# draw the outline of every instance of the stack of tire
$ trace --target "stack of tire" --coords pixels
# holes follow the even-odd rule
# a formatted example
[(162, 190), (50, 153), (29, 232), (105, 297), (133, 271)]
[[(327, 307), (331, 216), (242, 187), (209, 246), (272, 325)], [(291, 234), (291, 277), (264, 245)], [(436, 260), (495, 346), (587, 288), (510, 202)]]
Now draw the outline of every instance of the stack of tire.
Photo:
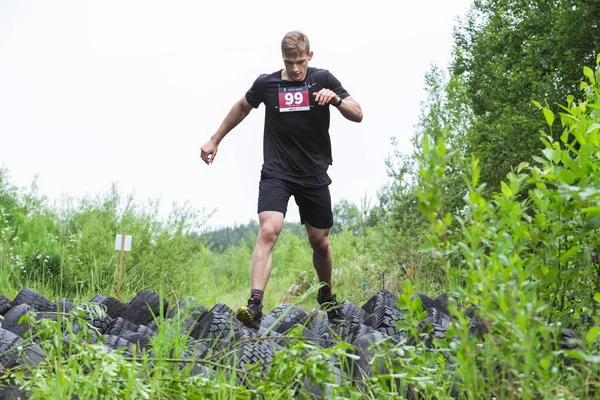
[[(263, 316), (259, 330), (249, 329), (239, 322), (231, 308), (220, 302), (209, 310), (193, 298), (182, 299), (175, 307), (169, 308), (168, 302), (151, 290), (143, 290), (126, 304), (114, 298), (95, 295), (89, 302), (76, 306), (65, 298), (54, 302), (26, 287), (12, 301), (0, 294), (0, 313), (4, 316), (0, 330), (0, 367), (8, 369), (21, 365), (35, 366), (45, 358), (30, 324), (18, 322), (28, 311), (35, 311), (37, 319), (83, 315), (74, 319), (73, 332), (77, 332), (83, 322), (91, 333), (77, 338), (92, 343), (100, 343), (112, 351), (121, 349), (127, 357), (144, 350), (152, 352), (152, 338), (158, 334), (159, 328), (176, 327), (179, 334), (185, 337), (187, 344), (183, 357), (195, 363), (189, 374), (211, 376), (216, 372), (212, 368), (202, 364), (209, 356), (213, 362), (217, 359), (238, 371), (239, 384), (250, 384), (257, 370), (264, 374), (270, 367), (275, 353), (284, 348), (288, 341), (301, 339), (312, 344), (313, 349), (333, 347), (340, 340), (350, 344), (352, 364), (341, 370), (333, 358), (327, 366), (331, 373), (332, 383), (341, 383), (344, 377), (364, 378), (380, 371), (371, 361), (382, 343), (389, 342), (394, 344), (409, 343), (420, 338), (410, 337), (397, 326), (397, 322), (406, 320), (396, 304), (399, 298), (385, 289), (374, 295), (361, 307), (349, 302), (342, 303), (347, 324), (339, 326), (330, 324), (324, 311), (316, 310), (308, 313), (291, 304), (282, 304)], [(427, 317), (418, 326), (426, 333), (422, 336), (430, 345), (435, 337), (444, 338), (451, 318), (444, 295), (431, 299), (419, 293)], [(327, 395), (330, 389), (327, 384), (315, 386), (306, 379), (302, 392), (319, 396)], [(294, 339), (288, 334), (294, 328)]]

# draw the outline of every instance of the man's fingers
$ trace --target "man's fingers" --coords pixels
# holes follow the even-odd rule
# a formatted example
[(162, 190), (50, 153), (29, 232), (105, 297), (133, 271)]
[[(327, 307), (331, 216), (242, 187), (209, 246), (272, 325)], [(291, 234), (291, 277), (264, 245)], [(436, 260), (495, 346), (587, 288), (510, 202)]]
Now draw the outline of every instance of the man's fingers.
[(330, 104), (332, 100), (333, 100), (338, 97), (337, 96), (334, 92), (328, 89), (322, 89), (318, 92), (313, 93), (314, 98), (315, 96), (315, 101), (320, 105)]

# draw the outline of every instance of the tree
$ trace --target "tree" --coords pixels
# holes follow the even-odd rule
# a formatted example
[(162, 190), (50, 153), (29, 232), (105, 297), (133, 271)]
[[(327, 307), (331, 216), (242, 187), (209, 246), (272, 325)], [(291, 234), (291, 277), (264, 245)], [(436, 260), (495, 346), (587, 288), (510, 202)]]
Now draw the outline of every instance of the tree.
[[(455, 52), (451, 68), (453, 74), (464, 78), (474, 119), (466, 139), (466, 156), (474, 155), (481, 160), (481, 180), (488, 184), (489, 189), (495, 189), (508, 172), (522, 161), (526, 161), (542, 147), (538, 132), (543, 125), (543, 119), (532, 104), (532, 100), (546, 99), (552, 110), (557, 111), (557, 106), (567, 94), (577, 94), (583, 65), (594, 65), (594, 49), (600, 48), (600, 32), (598, 24), (600, 12), (600, 0), (476, 0), (468, 16), (455, 32)], [(556, 135), (560, 134), (560, 122), (557, 118), (552, 131)]]

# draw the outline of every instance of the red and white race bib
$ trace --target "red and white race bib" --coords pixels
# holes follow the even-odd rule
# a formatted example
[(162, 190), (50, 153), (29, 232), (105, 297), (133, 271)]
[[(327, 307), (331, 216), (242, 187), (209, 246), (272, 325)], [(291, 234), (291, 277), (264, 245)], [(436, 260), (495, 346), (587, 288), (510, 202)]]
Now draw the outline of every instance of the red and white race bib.
[(305, 111), (310, 110), (309, 101), (309, 91), (307, 86), (301, 86), (297, 87), (287, 87), (279, 88), (279, 112), (286, 112)]

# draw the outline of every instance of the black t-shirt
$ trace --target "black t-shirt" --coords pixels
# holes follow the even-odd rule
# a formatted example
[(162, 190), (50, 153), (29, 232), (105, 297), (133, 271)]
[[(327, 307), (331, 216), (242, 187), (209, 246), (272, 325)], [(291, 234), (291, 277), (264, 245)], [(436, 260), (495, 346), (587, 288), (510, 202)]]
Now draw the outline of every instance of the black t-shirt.
[(252, 107), (257, 108), (262, 102), (266, 106), (265, 117), (263, 151), (264, 156), (263, 171), (268, 171), (270, 175), (310, 185), (330, 184), (326, 171), (332, 162), (331, 143), (329, 134), (330, 116), (329, 105), (320, 106), (314, 100), (313, 94), (324, 88), (332, 90), (342, 99), (350, 96), (338, 80), (327, 70), (309, 67), (304, 81), (294, 82), (282, 80), (282, 70), (269, 74), (264, 74), (258, 77), (246, 94), (246, 99)]

